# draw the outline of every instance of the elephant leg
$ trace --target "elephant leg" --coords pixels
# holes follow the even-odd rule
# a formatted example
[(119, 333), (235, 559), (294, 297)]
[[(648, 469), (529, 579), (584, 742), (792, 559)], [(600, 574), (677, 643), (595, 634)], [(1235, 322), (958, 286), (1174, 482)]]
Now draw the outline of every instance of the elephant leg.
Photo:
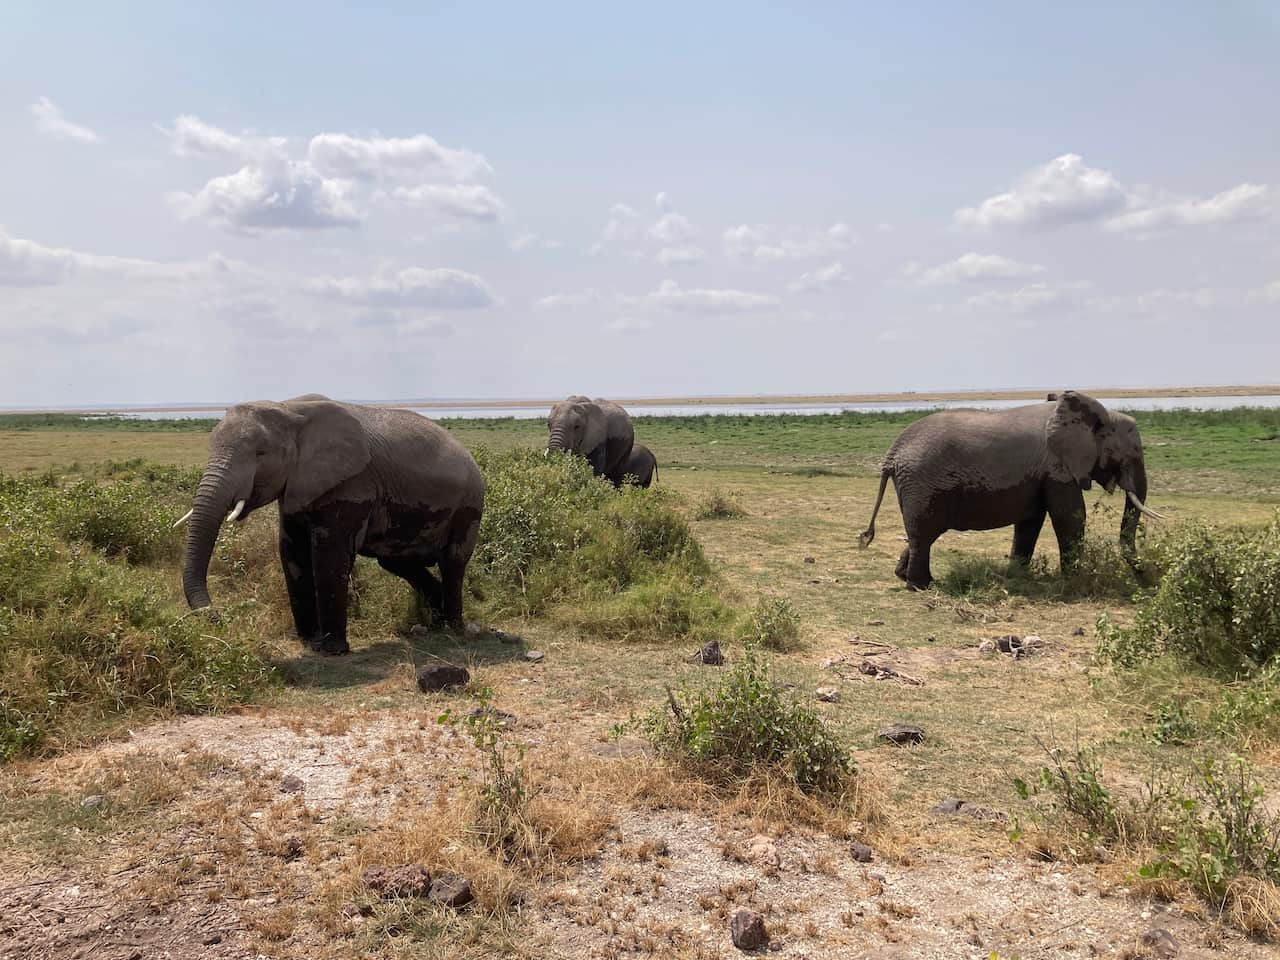
[(908, 544), (908, 559), (905, 580), (910, 590), (924, 590), (932, 586), (933, 579), (930, 567), (930, 554), (935, 537), (910, 537)]
[(312, 528), (312, 548), (314, 563), (314, 577), (319, 626), (317, 647), (323, 654), (342, 655), (350, 652), (347, 636), (348, 600), (350, 578), (356, 554), (356, 544), (359, 525), (350, 523), (341, 511), (333, 511), (324, 520), (334, 520), (332, 524), (323, 521)]
[(1086, 510), (1082, 491), (1075, 484), (1061, 483), (1052, 485), (1046, 496), (1048, 510), (1059, 546), (1060, 566), (1064, 572), (1070, 571), (1074, 566), (1084, 539), (1086, 520)]
[(907, 581), (907, 572), (910, 560), (911, 553), (910, 546), (903, 549), (895, 570), (895, 575), (903, 581)]
[(1015, 524), (1010, 559), (1013, 563), (1024, 565), (1030, 564), (1046, 514), (1045, 510), (1039, 509), (1035, 514), (1020, 521)]
[(425, 565), (421, 560), (407, 557), (379, 557), (378, 562), (383, 569), (405, 580), (412, 586), (422, 602), (428, 605), (434, 617), (438, 618), (443, 617), (443, 593), (440, 581)]
[(292, 614), (298, 638), (305, 644), (317, 643), (319, 633), (310, 528), (300, 517), (281, 513), (279, 524), (279, 552)]
[(473, 517), (462, 517), (453, 530), (457, 539), (446, 546), (439, 565), (443, 584), (443, 615), (445, 623), (458, 631), (464, 628), (463, 607), (463, 591), (466, 568), (478, 541), (480, 520), (478, 514)]

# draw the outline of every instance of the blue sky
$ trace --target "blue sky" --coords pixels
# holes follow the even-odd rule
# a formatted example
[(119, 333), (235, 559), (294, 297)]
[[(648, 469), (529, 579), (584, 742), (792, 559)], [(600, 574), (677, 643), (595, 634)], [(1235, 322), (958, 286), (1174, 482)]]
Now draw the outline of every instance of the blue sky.
[(1274, 382), (1280, 335), (1280, 7), (1262, 3), (828, 5), (700, 4), (378, 4), (60, 4), (9, 2), (0, 11), (0, 332), (0, 405), (275, 399), (313, 390), (353, 398), (710, 394)]

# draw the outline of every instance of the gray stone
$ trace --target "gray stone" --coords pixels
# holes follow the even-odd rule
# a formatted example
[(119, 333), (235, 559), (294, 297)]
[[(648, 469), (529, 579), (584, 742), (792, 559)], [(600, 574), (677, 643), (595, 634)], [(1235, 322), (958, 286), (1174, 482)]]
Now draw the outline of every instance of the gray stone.
[(467, 714), (467, 718), (476, 720), (487, 718), (497, 724), (508, 726), (514, 725), (517, 719), (515, 715), (490, 706), (476, 707)]
[(817, 559), (811, 556), (807, 556), (802, 560), (806, 564), (815, 564)]
[(818, 687), (815, 693), (816, 699), (822, 702), (837, 703), (841, 701), (841, 693), (839, 688), (831, 686)]
[(925, 734), (921, 727), (913, 724), (897, 723), (880, 730), (877, 734), (878, 738), (900, 745), (917, 744), (924, 742)]
[(304, 788), (304, 783), (300, 778), (294, 775), (288, 775), (283, 777), (280, 783), (280, 791), (287, 793), (301, 793)]
[(1072, 630), (1072, 636), (1085, 636), (1086, 634), (1085, 628), (1081, 626), (1078, 626)]
[(545, 657), (545, 653), (539, 650), (530, 650), (526, 652), (525, 657), (526, 661), (533, 663), (541, 662)]
[(469, 879), (456, 874), (443, 874), (435, 879), (430, 886), (429, 897), (432, 901), (441, 905), (455, 909), (459, 909), (474, 901), (474, 896)]
[(415, 864), (396, 867), (376, 866), (366, 868), (361, 875), (361, 879), (368, 888), (385, 899), (426, 897), (432, 886), (430, 874), (426, 867), (420, 864)]
[(107, 805), (107, 800), (105, 796), (101, 795), (91, 795), (84, 798), (81, 803), (82, 808), (97, 811), (103, 810)]
[(739, 949), (745, 951), (755, 951), (768, 944), (769, 938), (763, 917), (754, 911), (744, 909), (740, 909), (733, 914), (730, 923), (730, 928), (733, 944)]
[(694, 656), (695, 661), (706, 665), (719, 666), (723, 665), (725, 659), (723, 653), (717, 640), (711, 640), (703, 646), (699, 652)]
[(418, 687), (423, 692), (430, 692), (453, 689), (463, 686), (469, 682), (470, 678), (469, 672), (463, 667), (442, 662), (431, 664), (422, 668), (418, 673), (417, 678)]
[(859, 842), (853, 842), (851, 846), (851, 855), (855, 861), (863, 863), (870, 863), (874, 858), (874, 854), (872, 849), (869, 845)]
[(874, 619), (867, 621), (867, 625), (875, 627), (884, 625), (885, 621), (881, 619)]
[(931, 813), (942, 816), (966, 816), (981, 820), (1002, 821), (1007, 819), (1007, 815), (1002, 812), (954, 797), (949, 797), (943, 799), (931, 809)]
[(1169, 960), (1178, 956), (1180, 949), (1179, 943), (1169, 930), (1162, 928), (1151, 928), (1141, 936), (1141, 944), (1156, 957), (1165, 960)]

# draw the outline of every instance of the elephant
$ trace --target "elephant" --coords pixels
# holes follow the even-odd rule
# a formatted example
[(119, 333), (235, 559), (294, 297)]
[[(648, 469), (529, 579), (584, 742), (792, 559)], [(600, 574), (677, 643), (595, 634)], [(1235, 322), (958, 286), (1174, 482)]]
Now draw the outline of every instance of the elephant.
[[(280, 402), (256, 401), (232, 406), (211, 433), (208, 459), (190, 511), (176, 525), (189, 519), (182, 573), (184, 594), (191, 609), (211, 607), (206, 575), (214, 544), (223, 520), (242, 522), (259, 508), (278, 500), (280, 557), (296, 632), (306, 646), (330, 655), (348, 654), (347, 627), (348, 585), (356, 554), (374, 557), (385, 570), (409, 582), (437, 616), (451, 627), (461, 628), (463, 575), (477, 542), (484, 501), (484, 480), (472, 456), (442, 427), (411, 411), (336, 402), (317, 393)], [(427, 567), (438, 565), (439, 580)]]
[(644, 445), (637, 443), (633, 445), (628, 464), (624, 472), (626, 476), (635, 477), (635, 485), (647, 489), (657, 477), (657, 464), (655, 455)]
[(570, 452), (582, 455), (590, 462), (595, 475), (606, 477), (616, 487), (620, 487), (626, 474), (634, 442), (634, 432), (630, 417), (620, 405), (611, 401), (574, 395), (554, 405), (548, 417), (549, 438), (547, 452)]
[(1069, 569), (1085, 531), (1084, 493), (1096, 480), (1110, 493), (1118, 486), (1127, 493), (1120, 535), (1122, 549), (1132, 564), (1140, 514), (1164, 519), (1144, 505), (1148, 490), (1141, 438), (1133, 417), (1108, 411), (1098, 400), (1074, 391), (1048, 395), (1048, 402), (995, 411), (949, 410), (925, 416), (902, 431), (883, 461), (879, 490), (868, 528), (858, 539), (863, 549), (874, 540), (875, 522), (889, 478), (893, 480), (908, 539), (894, 573), (912, 589), (926, 589), (933, 583), (929, 554), (935, 540), (946, 530), (984, 530), (1013, 525), (1011, 561), (1029, 563), (1047, 512), (1051, 518), (1064, 568)]

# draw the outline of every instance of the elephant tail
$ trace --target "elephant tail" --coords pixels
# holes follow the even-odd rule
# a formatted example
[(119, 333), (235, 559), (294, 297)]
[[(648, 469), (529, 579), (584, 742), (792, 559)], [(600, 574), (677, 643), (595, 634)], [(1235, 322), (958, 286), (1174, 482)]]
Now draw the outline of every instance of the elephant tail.
[(655, 461), (652, 474), (652, 482), (656, 482), (658, 479), (658, 467)]
[(880, 508), (888, 481), (893, 472), (891, 467), (887, 466), (882, 469), (878, 493), (868, 527), (859, 537), (859, 549), (865, 549), (873, 542), (875, 535), (875, 519)]

